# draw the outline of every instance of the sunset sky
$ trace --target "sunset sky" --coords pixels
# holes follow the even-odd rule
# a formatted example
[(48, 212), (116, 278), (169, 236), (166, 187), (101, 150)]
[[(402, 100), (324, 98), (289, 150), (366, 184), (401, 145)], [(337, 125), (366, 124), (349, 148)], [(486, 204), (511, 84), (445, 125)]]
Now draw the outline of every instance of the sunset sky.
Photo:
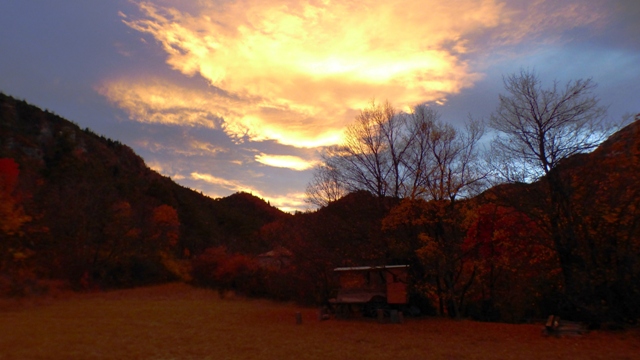
[(62, 1), (40, 0), (6, 0), (0, 4), (0, 91), (51, 111), (97, 133), (127, 144), (143, 157), (148, 166), (179, 183), (213, 197), (225, 197), (241, 190), (255, 194), (286, 211), (305, 210), (304, 191), (322, 147), (339, 143), (343, 130), (371, 100), (388, 101), (400, 110), (425, 102), (437, 108), (444, 121), (460, 125), (470, 113), (474, 118), (487, 118), (498, 104), (498, 94), (503, 91), (502, 76), (524, 69), (535, 69), (545, 83), (590, 77), (599, 85), (596, 90), (602, 104), (609, 106), (609, 117), (616, 121), (626, 114), (640, 113), (640, 1), (636, 0), (344, 0), (156, 0)]

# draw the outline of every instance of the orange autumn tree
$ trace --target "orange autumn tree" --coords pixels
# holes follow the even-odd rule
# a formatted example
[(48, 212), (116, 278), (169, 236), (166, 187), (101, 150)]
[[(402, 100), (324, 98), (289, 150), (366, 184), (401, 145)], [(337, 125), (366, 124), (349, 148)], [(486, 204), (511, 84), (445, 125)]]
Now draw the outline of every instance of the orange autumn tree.
[(419, 199), (414, 200), (406, 199), (395, 207), (383, 221), (383, 228), (387, 236), (389, 253), (392, 257), (410, 265), (411, 276), (413, 280), (412, 291), (422, 298), (426, 298), (437, 314), (460, 318), (463, 314), (467, 296), (476, 276), (476, 265), (467, 258), (462, 245), (466, 235), (466, 220), (468, 210), (462, 203), (439, 200), (426, 201)]
[(466, 255), (468, 262), (473, 263), (477, 271), (476, 280), (471, 289), (469, 299), (473, 305), (470, 311), (472, 316), (485, 320), (503, 320), (515, 322), (523, 320), (524, 316), (543, 315), (538, 313), (544, 296), (557, 287), (560, 271), (556, 256), (549, 238), (538, 228), (537, 224), (524, 214), (513, 208), (492, 204), (485, 204), (475, 210), (474, 219), (468, 230), (466, 239), (462, 245), (462, 250)]
[(180, 242), (180, 221), (176, 209), (168, 205), (164, 204), (154, 208), (152, 218), (152, 232), (149, 240), (151, 241), (150, 248), (156, 252), (148, 255), (151, 257), (159, 257), (160, 261), (166, 270), (176, 278), (187, 282), (192, 280), (190, 256), (190, 252), (187, 246)]
[(153, 215), (152, 219), (153, 227), (151, 236), (151, 240), (156, 242), (156, 246), (160, 249), (165, 249), (172, 248), (178, 245), (180, 224), (177, 212), (174, 208), (168, 205), (160, 205), (153, 210)]
[(19, 165), (12, 159), (4, 158), (0, 160), (0, 234), (7, 235), (14, 235), (18, 233), (23, 224), (29, 221), (30, 217), (25, 214), (23, 209), (19, 203), (19, 199), (14, 193), (19, 174)]
[(83, 288), (90, 288), (96, 285), (94, 282), (104, 282), (113, 277), (118, 278), (116, 281), (122, 281), (122, 275), (118, 276), (113, 276), (113, 272), (121, 272), (123, 266), (140, 252), (140, 236), (141, 230), (135, 225), (133, 210), (131, 204), (126, 201), (119, 201), (108, 207), (105, 216), (105, 225), (101, 232), (104, 236), (97, 239), (91, 246), (87, 246), (87, 252), (91, 257), (88, 263), (80, 285)]
[(258, 275), (259, 269), (257, 262), (251, 257), (247, 255), (235, 253), (229, 253), (224, 246), (207, 248), (203, 253), (193, 259), (192, 264), (192, 274), (194, 282), (199, 285), (217, 289), (221, 298), (229, 291), (233, 291), (245, 295), (256, 295), (256, 292), (261, 290), (260, 279)]
[(22, 226), (31, 219), (25, 213), (15, 192), (19, 174), (19, 165), (12, 159), (2, 158), (0, 162), (0, 275), (0, 294), (23, 295), (26, 290), (26, 284), (34, 278), (32, 268), (27, 263), (33, 251), (21, 243), (20, 239)]

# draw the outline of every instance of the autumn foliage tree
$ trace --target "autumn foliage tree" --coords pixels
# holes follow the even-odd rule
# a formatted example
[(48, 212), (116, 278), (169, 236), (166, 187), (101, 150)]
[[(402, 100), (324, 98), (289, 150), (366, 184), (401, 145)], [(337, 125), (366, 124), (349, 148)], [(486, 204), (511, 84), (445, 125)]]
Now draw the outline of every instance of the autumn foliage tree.
[(411, 265), (410, 271), (414, 282), (412, 286), (417, 295), (425, 297), (430, 301), (437, 314), (461, 318), (466, 295), (475, 277), (475, 267), (467, 261), (461, 246), (465, 237), (464, 218), (465, 210), (444, 200), (405, 199), (397, 206), (393, 208), (388, 216), (384, 219), (383, 226), (391, 253)]
[(227, 291), (233, 291), (245, 295), (254, 295), (257, 290), (261, 288), (258, 274), (259, 270), (257, 262), (252, 258), (246, 255), (234, 253), (229, 253), (225, 247), (213, 247), (208, 249), (193, 260), (192, 271), (193, 280), (196, 284), (217, 289), (222, 298)]
[(0, 159), (0, 233), (4, 236), (13, 235), (19, 232), (22, 225), (31, 219), (25, 214), (23, 209), (19, 203), (19, 199), (14, 192), (17, 182), (19, 174), (19, 168), (17, 163), (12, 159)]
[(474, 209), (470, 225), (461, 248), (468, 261), (474, 264), (476, 272), (476, 279), (469, 293), (470, 315), (485, 320), (504, 320), (514, 322), (522, 321), (526, 316), (545, 317), (546, 313), (541, 313), (543, 307), (544, 297), (558, 290), (560, 270), (555, 251), (548, 238), (535, 222), (516, 209), (502, 206), (490, 202)]
[(19, 166), (13, 159), (5, 158), (0, 158), (0, 294), (19, 295), (23, 294), (26, 286), (25, 282), (30, 280), (34, 276), (30, 266), (26, 263), (33, 252), (30, 248), (23, 245), (19, 240), (21, 233), (22, 226), (32, 219), (25, 212), (20, 203), (20, 198), (15, 192), (19, 174)]
[(165, 204), (154, 208), (152, 219), (152, 230), (149, 240), (155, 243), (159, 250), (164, 250), (174, 247), (178, 244), (180, 223), (176, 210), (172, 207)]
[[(97, 239), (93, 247), (90, 262), (83, 273), (84, 279), (84, 287), (91, 286), (90, 281), (104, 281), (113, 275), (114, 267), (122, 267), (123, 262), (135, 255), (140, 250), (138, 245), (141, 239), (141, 229), (137, 227), (133, 217), (133, 211), (130, 203), (123, 201), (119, 201), (108, 208), (106, 215), (106, 220), (103, 232), (104, 236)], [(109, 279), (109, 281), (117, 281), (114, 279)]]

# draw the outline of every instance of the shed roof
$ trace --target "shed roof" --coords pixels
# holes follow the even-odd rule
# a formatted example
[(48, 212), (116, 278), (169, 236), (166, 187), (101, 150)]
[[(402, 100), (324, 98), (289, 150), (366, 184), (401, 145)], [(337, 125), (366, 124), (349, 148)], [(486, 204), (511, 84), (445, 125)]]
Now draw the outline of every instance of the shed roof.
[(293, 256), (292, 252), (287, 249), (283, 247), (277, 247), (272, 250), (262, 254), (259, 254), (258, 257), (268, 258), (285, 257), (291, 257)]

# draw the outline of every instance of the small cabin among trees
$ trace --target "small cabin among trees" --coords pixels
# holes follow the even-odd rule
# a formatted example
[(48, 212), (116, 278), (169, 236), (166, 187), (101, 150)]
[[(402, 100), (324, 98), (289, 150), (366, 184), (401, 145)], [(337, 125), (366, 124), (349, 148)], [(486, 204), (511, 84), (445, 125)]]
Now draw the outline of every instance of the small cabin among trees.
[(293, 255), (289, 250), (283, 247), (277, 247), (272, 250), (257, 256), (258, 263), (260, 267), (272, 270), (281, 270), (285, 268), (290, 265)]

